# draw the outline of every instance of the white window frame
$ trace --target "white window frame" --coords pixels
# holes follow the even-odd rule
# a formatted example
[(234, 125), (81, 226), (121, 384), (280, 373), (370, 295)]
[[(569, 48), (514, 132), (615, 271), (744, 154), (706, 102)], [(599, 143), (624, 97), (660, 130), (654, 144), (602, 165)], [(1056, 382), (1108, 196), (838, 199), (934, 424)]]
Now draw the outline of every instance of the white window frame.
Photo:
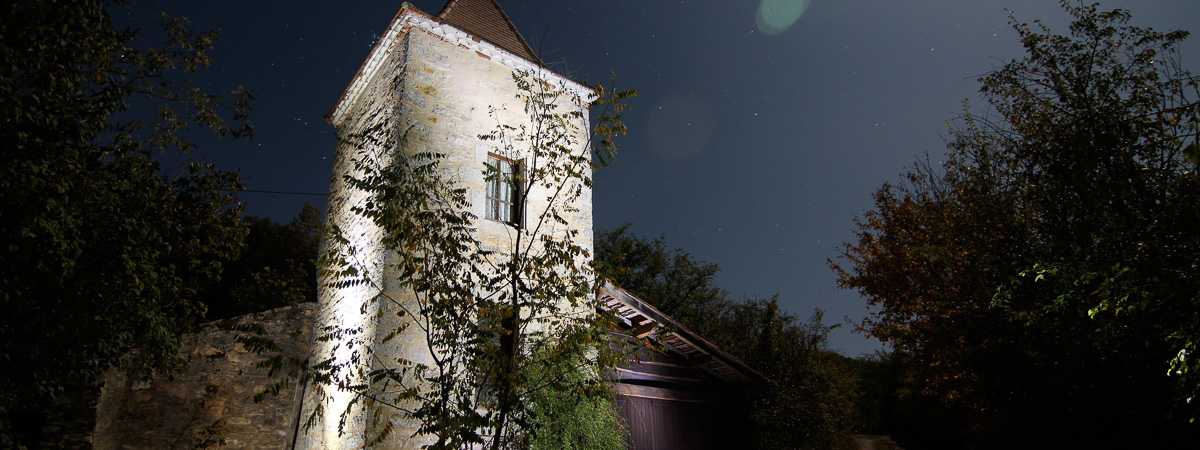
[(521, 161), (488, 152), (486, 156), (484, 177), (485, 175), (484, 215), (486, 219), (503, 223), (516, 228), (522, 228), (524, 223), (524, 204), (519, 198), (520, 189), (518, 185), (524, 165)]

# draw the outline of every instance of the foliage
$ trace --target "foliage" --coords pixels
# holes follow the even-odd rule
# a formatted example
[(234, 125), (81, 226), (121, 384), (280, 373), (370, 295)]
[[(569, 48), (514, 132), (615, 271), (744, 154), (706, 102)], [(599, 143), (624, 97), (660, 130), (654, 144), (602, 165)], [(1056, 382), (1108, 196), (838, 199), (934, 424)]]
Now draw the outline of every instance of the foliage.
[(922, 389), (913, 374), (919, 372), (903, 354), (892, 352), (881, 352), (871, 355), (846, 360), (856, 375), (860, 394), (857, 405), (861, 433), (869, 435), (888, 435), (907, 448), (934, 449), (958, 449), (964, 447), (967, 428), (962, 411), (951, 408)]
[[(611, 392), (605, 389), (575, 390), (555, 390), (544, 389), (533, 392), (529, 399), (532, 425), (526, 445), (533, 450), (616, 450), (625, 448), (625, 434)], [(566, 366), (552, 369), (558, 373), (562, 373), (565, 382), (582, 386), (591, 382), (585, 375), (573, 368), (582, 365), (580, 361), (563, 360)], [(553, 376), (553, 372), (547, 374), (533, 373), (534, 378)], [(542, 369), (537, 372), (547, 372)]]
[[(619, 116), (632, 92), (600, 90), (599, 104), (612, 107), (590, 132), (586, 128), (586, 102), (534, 73), (513, 72), (522, 122), (506, 123), (509, 112), (494, 107), (490, 112), (498, 126), (479, 137), (492, 153), (529, 162), (516, 181), (515, 199), (529, 212), (527, 223), (508, 231), (509, 241), (490, 248), (479, 239), (478, 219), (471, 213), (467, 192), (441, 164), (447, 156), (438, 149), (420, 149), (410, 139), (416, 125), (379, 108), (356, 120), (364, 127), (340, 130), (346, 167), (352, 168), (341, 180), (347, 188), (333, 206), (352, 219), (330, 226), (320, 268), (334, 310), (344, 310), (339, 303), (358, 304), (358, 313), (380, 319), (372, 336), (355, 320), (344, 313), (318, 338), (333, 344), (328, 356), (314, 365), (315, 389), (327, 400), (349, 393), (354, 398), (338, 411), (340, 434), (356, 426), (356, 417), (368, 417), (374, 430), (367, 443), (383, 442), (393, 431), (393, 416), (417, 422), (417, 433), (433, 437), (431, 448), (512, 447), (525, 440), (536, 426), (533, 396), (545, 390), (577, 397), (604, 387), (599, 375), (614, 360), (596, 309), (590, 251), (582, 244), (582, 230), (570, 219), (580, 213), (577, 201), (590, 190), (593, 152), (612, 154), (614, 137), (625, 133)], [(378, 247), (362, 243), (363, 232), (346, 228), (369, 229), (389, 253), (386, 271), (379, 263)], [(420, 337), (419, 355), (397, 351), (394, 342), (399, 336)], [(323, 405), (305, 419), (309, 427), (324, 416)], [(500, 175), (493, 170), (483, 172), (487, 180)], [(536, 211), (529, 208), (531, 196), (538, 199)]]
[[(156, 48), (135, 47), (136, 31), (114, 27), (110, 2), (15, 0), (0, 6), (0, 134), (6, 159), (0, 170), (0, 234), (6, 237), (0, 253), (0, 305), (7, 318), (0, 323), (0, 365), (10, 369), (0, 373), (0, 448), (20, 447), (51, 436), (38, 436), (47, 405), (91, 388), (101, 372), (122, 362), (138, 376), (176, 363), (179, 335), (204, 314), (200, 294), (219, 279), (222, 263), (236, 257), (244, 231), (234, 193), (239, 187), (236, 176), (202, 164), (192, 164), (186, 172), (167, 179), (160, 171), (156, 156), (165, 151), (189, 151), (192, 147), (183, 135), (197, 129), (209, 129), (222, 136), (247, 137), (250, 94), (242, 88), (233, 93), (232, 109), (222, 109), (220, 99), (188, 84), (189, 75), (206, 67), (215, 34), (192, 34), (185, 19), (164, 17), (166, 43)], [(134, 346), (142, 351), (122, 360)]]
[(855, 377), (841, 356), (829, 351), (825, 347), (830, 332), (838, 326), (824, 325), (822, 311), (817, 309), (806, 323), (799, 322), (795, 317), (779, 311), (777, 298), (763, 302), (752, 302), (738, 306), (727, 321), (731, 325), (748, 324), (743, 342), (754, 342), (755, 349), (742, 349), (737, 353), (754, 367), (762, 371), (771, 381), (767, 391), (755, 398), (752, 414), (759, 448), (825, 449), (845, 448), (850, 442), (848, 436), (858, 425), (855, 405), (859, 395)]
[(207, 320), (220, 319), (305, 302), (315, 302), (317, 293), (316, 266), (323, 225), (323, 219), (319, 210), (306, 203), (290, 223), (277, 223), (267, 218), (245, 217), (248, 229), (243, 248), (237, 259), (226, 264), (219, 286), (207, 296)]
[(848, 436), (857, 425), (854, 405), (858, 394), (854, 376), (844, 359), (826, 349), (828, 334), (835, 326), (825, 325), (818, 309), (806, 323), (780, 310), (777, 297), (761, 300), (737, 301), (715, 285), (715, 276), (720, 270), (716, 264), (699, 261), (682, 249), (670, 249), (662, 239), (646, 240), (630, 233), (627, 225), (598, 235), (596, 244), (597, 266), (602, 274), (715, 343), (762, 373), (771, 381), (763, 392), (752, 393), (751, 417), (755, 430), (755, 445), (760, 448), (837, 448), (848, 442)]
[(715, 276), (720, 270), (716, 264), (698, 261), (683, 249), (670, 249), (662, 238), (647, 240), (640, 238), (629, 231), (630, 225), (627, 224), (601, 234), (595, 241), (597, 270), (605, 277), (612, 280), (622, 287), (653, 303), (657, 308), (704, 336), (712, 336), (724, 330), (715, 320), (733, 303), (728, 293), (715, 286)]
[(909, 363), (913, 384), (967, 418), (964, 432), (972, 445), (1001, 447), (1024, 444), (1028, 436), (1052, 436), (1076, 446), (1097, 448), (1172, 447), (1196, 438), (1197, 362), (1191, 358), (1200, 328), (1200, 177), (1194, 157), (1200, 120), (1196, 78), (1181, 67), (1177, 47), (1187, 32), (1162, 33), (1130, 25), (1130, 13), (1062, 2), (1073, 19), (1068, 34), (1058, 35), (1039, 23), (1011, 22), (1027, 54), (980, 78), (982, 92), (995, 116), (966, 113), (951, 134), (946, 162), (938, 169), (927, 163), (907, 172), (905, 186), (886, 184), (875, 194), (875, 207), (858, 222), (857, 240), (844, 246), (844, 261), (832, 263), (842, 286), (858, 290), (878, 310), (862, 324), (869, 334), (891, 344)]

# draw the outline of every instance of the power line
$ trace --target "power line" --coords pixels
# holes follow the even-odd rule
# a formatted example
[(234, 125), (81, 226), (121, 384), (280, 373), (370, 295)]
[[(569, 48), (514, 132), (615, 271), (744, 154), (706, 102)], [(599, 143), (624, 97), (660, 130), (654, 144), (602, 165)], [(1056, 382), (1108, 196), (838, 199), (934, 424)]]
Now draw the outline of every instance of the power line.
[(260, 193), (280, 194), (280, 196), (307, 196), (322, 197), (329, 196), (329, 192), (307, 192), (285, 191), (276, 191), (254, 190), (241, 190), (237, 192)]

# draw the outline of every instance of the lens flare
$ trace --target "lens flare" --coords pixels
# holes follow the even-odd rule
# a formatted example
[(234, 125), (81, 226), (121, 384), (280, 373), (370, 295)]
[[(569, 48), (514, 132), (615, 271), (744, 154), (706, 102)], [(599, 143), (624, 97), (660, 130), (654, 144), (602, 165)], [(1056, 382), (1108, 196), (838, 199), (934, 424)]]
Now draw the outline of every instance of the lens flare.
[(771, 35), (777, 35), (787, 30), (806, 12), (810, 5), (810, 0), (761, 0), (756, 16), (757, 27), (759, 31)]

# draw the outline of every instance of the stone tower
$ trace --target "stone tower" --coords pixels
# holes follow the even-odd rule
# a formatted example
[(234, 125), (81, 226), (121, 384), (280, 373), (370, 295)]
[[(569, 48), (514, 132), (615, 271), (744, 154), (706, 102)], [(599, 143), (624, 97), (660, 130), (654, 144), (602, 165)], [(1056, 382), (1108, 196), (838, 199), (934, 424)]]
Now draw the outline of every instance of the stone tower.
[[(435, 17), (405, 2), (326, 118), (342, 135), (373, 127), (409, 130), (402, 147), (381, 149), (387, 152), (437, 152), (445, 155), (440, 166), (467, 188), (476, 222), (477, 238), (488, 246), (503, 247), (517, 229), (506, 223), (512, 210), (501, 214), (485, 181), (484, 166), (489, 160), (489, 148), (478, 136), (495, 128), (497, 118), (488, 114), (494, 108), (508, 106), (512, 113), (499, 118), (510, 124), (523, 120), (512, 72), (527, 71), (553, 85), (562, 87), (581, 102), (571, 102), (574, 108), (584, 109), (595, 94), (588, 88), (546, 69), (495, 0), (450, 0)], [(322, 288), (317, 329), (327, 326), (360, 326), (365, 340), (377, 339), (376, 351), (417, 361), (428, 359), (423, 336), (415, 327), (384, 345), (382, 335), (395, 328), (394, 315), (379, 310), (387, 305), (362, 308), (365, 299), (380, 293), (368, 286), (332, 292)], [(388, 250), (380, 246), (381, 230), (349, 213), (350, 206), (362, 200), (344, 186), (342, 176), (353, 169), (350, 159), (359, 148), (343, 141), (339, 146), (333, 173), (327, 223), (343, 230), (354, 246), (363, 251), (376, 281), (393, 298), (412, 298), (388, 283)], [(316, 394), (313, 387), (299, 393), (302, 402), (300, 423), (316, 408), (324, 409), (323, 418), (306, 430), (299, 425), (294, 448), (313, 449), (362, 448), (373, 433), (365, 417), (351, 417), (339, 433), (338, 415), (352, 399), (350, 394), (327, 388)], [(392, 419), (390, 438), (372, 448), (417, 448), (428, 441), (403, 419)], [(591, 197), (590, 191), (578, 198), (571, 227), (581, 232), (581, 245), (590, 251), (592, 235)], [(351, 361), (356, 357), (351, 350), (326, 342), (314, 343), (313, 358)], [(525, 216), (538, 214), (535, 199), (545, 198), (534, 189)], [(580, 130), (588, 130), (586, 110)]]

